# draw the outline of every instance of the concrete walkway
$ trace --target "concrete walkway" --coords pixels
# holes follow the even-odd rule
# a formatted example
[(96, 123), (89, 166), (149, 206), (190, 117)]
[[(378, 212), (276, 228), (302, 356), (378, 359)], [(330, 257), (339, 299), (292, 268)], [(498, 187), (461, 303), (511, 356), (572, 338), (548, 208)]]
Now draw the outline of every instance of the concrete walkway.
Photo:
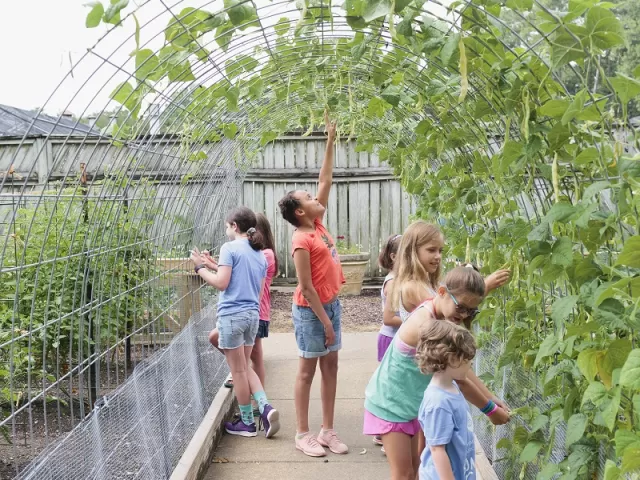
[[(376, 366), (377, 333), (343, 334), (343, 348), (340, 353), (340, 369), (338, 379), (335, 426), (341, 438), (350, 448), (348, 455), (335, 455), (327, 451), (327, 456), (319, 459), (309, 458), (294, 448), (295, 423), (293, 390), (298, 360), (295, 340), (292, 334), (273, 334), (264, 342), (265, 362), (267, 370), (266, 391), (270, 401), (280, 412), (282, 428), (274, 438), (266, 440), (261, 431), (257, 438), (242, 438), (225, 435), (215, 453), (215, 459), (204, 478), (208, 480), (285, 479), (299, 479), (318, 480), (364, 478), (371, 480), (384, 480), (389, 478), (389, 468), (384, 456), (368, 437), (362, 435), (364, 391), (367, 383)], [(321, 423), (320, 380), (318, 369), (311, 392), (310, 425), (313, 431), (318, 431)], [(360, 454), (365, 448), (367, 454)]]
[[(264, 344), (267, 373), (266, 391), (271, 403), (280, 411), (282, 428), (274, 438), (267, 440), (260, 431), (257, 438), (244, 438), (225, 435), (215, 453), (214, 460), (205, 476), (204, 480), (245, 480), (249, 479), (270, 480), (338, 480), (347, 479), (388, 480), (390, 475), (386, 458), (372, 442), (371, 438), (362, 434), (364, 393), (365, 387), (377, 366), (377, 333), (352, 333), (343, 335), (343, 348), (340, 353), (340, 365), (336, 404), (335, 427), (341, 438), (350, 448), (348, 455), (335, 455), (329, 452), (326, 457), (315, 459), (307, 456), (296, 450), (294, 445), (295, 419), (293, 396), (294, 381), (298, 364), (296, 343), (293, 334), (271, 334)], [(320, 381), (318, 369), (311, 391), (310, 424), (312, 431), (318, 432), (321, 423)], [(477, 480), (498, 480), (480, 447), (476, 442)]]

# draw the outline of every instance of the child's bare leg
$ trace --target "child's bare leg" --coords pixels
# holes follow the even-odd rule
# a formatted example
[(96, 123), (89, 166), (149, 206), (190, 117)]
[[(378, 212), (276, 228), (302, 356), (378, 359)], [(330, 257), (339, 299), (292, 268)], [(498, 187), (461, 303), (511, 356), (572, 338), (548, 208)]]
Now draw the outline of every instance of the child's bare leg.
[(391, 480), (415, 480), (414, 459), (414, 455), (417, 450), (417, 445), (413, 438), (403, 433), (397, 432), (382, 435), (382, 440), (391, 472)]
[(252, 367), (255, 372), (259, 378), (261, 383), (264, 388), (265, 384), (265, 377), (266, 375), (263, 357), (262, 339), (257, 336), (251, 355), (251, 359)]
[(316, 369), (318, 358), (299, 358), (299, 364), (296, 378), (294, 394), (294, 399), (296, 414), (297, 433), (304, 433), (309, 432), (309, 415), (310, 391)]

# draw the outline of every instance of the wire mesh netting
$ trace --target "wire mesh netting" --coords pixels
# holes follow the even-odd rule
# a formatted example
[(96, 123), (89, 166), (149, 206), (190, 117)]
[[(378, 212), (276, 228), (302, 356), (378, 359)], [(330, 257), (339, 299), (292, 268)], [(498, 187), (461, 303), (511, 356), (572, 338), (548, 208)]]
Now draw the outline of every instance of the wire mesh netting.
[(126, 383), (109, 394), (100, 398), (91, 414), (61, 441), (46, 449), (18, 478), (38, 480), (105, 479), (144, 479), (155, 480), (169, 477), (197, 428), (228, 373), (228, 366), (222, 355), (209, 345), (208, 334), (215, 326), (215, 305), (196, 313), (186, 328), (176, 335), (169, 346), (151, 355), (137, 364)]
[[(87, 6), (86, 26), (95, 29), (94, 46), (82, 45), (80, 58), (37, 113), (0, 107), (0, 413), (0, 475), (30, 478), (165, 478), (225, 374), (219, 358), (208, 349), (204, 332), (212, 326), (210, 293), (191, 272), (186, 256), (193, 245), (216, 250), (223, 242), (225, 213), (240, 202), (243, 176), (270, 143), (285, 133), (299, 139), (316, 131), (328, 109), (339, 124), (339, 137), (358, 139), (353, 154), (374, 154), (377, 164), (400, 177), (405, 190), (416, 197), (416, 216), (440, 223), (454, 257), (472, 260), (471, 250), (485, 272), (510, 263), (516, 277), (510, 298), (481, 318), (487, 337), (477, 362), (478, 372), (520, 412), (511, 426), (488, 429), (477, 420), (476, 431), (501, 478), (535, 478), (543, 456), (546, 479), (570, 471), (601, 477), (606, 459), (613, 459), (614, 429), (632, 430), (635, 383), (619, 372), (638, 341), (638, 257), (622, 254), (626, 239), (638, 239), (638, 124), (629, 118), (640, 91), (632, 70), (619, 73), (612, 62), (627, 33), (607, 2), (557, 0), (365, 1), (286, 0), (142, 1), (135, 5), (113, 0)], [(565, 416), (586, 415), (585, 438), (566, 442)], [(598, 368), (590, 378), (576, 367), (578, 352), (597, 349), (591, 358)], [(580, 400), (593, 379), (607, 392), (583, 408)], [(264, 206), (275, 212), (278, 189), (264, 189)], [(339, 205), (349, 219), (348, 193), (344, 188)], [(381, 187), (376, 199), (401, 202)], [(612, 341), (625, 356), (606, 354)], [(542, 340), (548, 341), (546, 355), (537, 357)], [(379, 244), (380, 231), (372, 226), (371, 239)], [(378, 218), (399, 216), (379, 209)]]

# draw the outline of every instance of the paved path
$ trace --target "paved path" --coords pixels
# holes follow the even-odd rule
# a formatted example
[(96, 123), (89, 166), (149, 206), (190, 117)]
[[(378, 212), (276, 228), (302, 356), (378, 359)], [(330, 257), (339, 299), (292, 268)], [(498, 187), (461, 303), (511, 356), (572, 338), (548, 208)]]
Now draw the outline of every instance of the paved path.
[[(247, 439), (225, 435), (215, 454), (216, 459), (226, 459), (229, 463), (213, 463), (204, 478), (208, 480), (244, 480), (248, 479), (273, 480), (301, 479), (316, 480), (365, 478), (369, 480), (384, 480), (389, 478), (389, 469), (385, 458), (369, 438), (362, 434), (364, 390), (368, 381), (376, 366), (377, 333), (343, 333), (343, 348), (340, 352), (340, 368), (338, 380), (335, 427), (343, 440), (351, 448), (348, 455), (335, 455), (329, 452), (326, 457), (318, 459), (308, 457), (296, 450), (294, 445), (295, 425), (293, 398), (293, 388), (297, 365), (297, 350), (293, 334), (272, 334), (264, 343), (267, 374), (266, 389), (270, 401), (281, 413), (282, 428), (275, 438), (267, 440), (261, 434), (256, 438)], [(321, 422), (320, 383), (318, 369), (311, 392), (310, 423), (312, 430), (319, 431)], [(359, 454), (366, 448), (366, 455)]]
[[(216, 451), (214, 461), (205, 476), (204, 480), (245, 480), (249, 479), (266, 480), (350, 480), (354, 479), (389, 480), (389, 468), (384, 456), (368, 437), (362, 434), (364, 392), (367, 382), (377, 366), (377, 333), (359, 333), (343, 334), (343, 348), (340, 353), (340, 369), (338, 379), (335, 426), (340, 436), (351, 449), (348, 455), (335, 455), (329, 452), (326, 457), (318, 459), (308, 457), (296, 450), (294, 445), (295, 425), (293, 398), (293, 388), (297, 365), (297, 350), (293, 334), (270, 334), (264, 344), (267, 374), (266, 389), (270, 401), (280, 411), (282, 428), (275, 438), (266, 440), (260, 431), (258, 438), (242, 438), (225, 435)], [(318, 370), (311, 390), (310, 425), (313, 431), (319, 431), (321, 421), (320, 383)], [(483, 454), (477, 449), (478, 480), (490, 480), (496, 478)]]

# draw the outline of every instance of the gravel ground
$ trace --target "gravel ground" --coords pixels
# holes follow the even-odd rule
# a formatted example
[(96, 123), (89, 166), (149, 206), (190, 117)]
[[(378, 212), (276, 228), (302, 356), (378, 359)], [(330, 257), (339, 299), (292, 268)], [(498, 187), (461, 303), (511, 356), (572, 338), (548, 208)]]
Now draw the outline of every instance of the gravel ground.
[[(379, 330), (382, 319), (381, 305), (379, 288), (373, 289), (364, 289), (361, 295), (340, 297), (343, 308), (342, 321), (343, 332), (373, 332)], [(293, 327), (291, 317), (292, 293), (286, 292), (272, 291), (272, 304), (270, 332), (293, 332)]]

